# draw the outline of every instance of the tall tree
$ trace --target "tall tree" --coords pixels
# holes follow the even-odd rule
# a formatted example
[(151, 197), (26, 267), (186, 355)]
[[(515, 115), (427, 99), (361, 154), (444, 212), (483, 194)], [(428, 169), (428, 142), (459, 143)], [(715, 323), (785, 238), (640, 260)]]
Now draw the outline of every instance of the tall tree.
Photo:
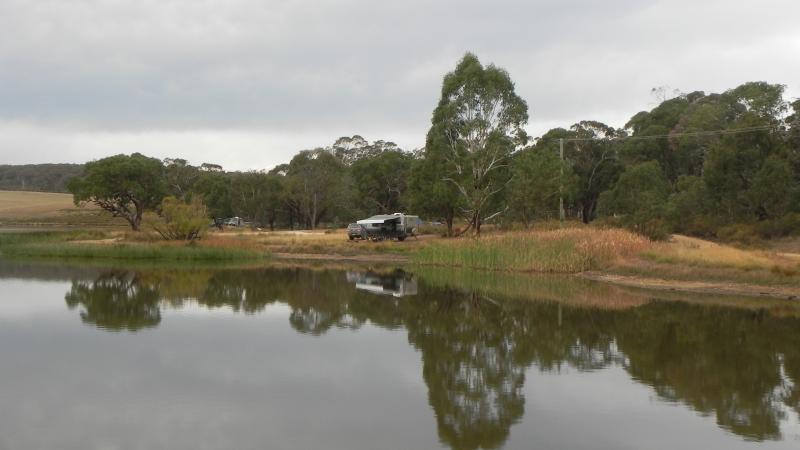
[(536, 215), (545, 215), (558, 209), (560, 195), (568, 200), (573, 197), (577, 181), (570, 166), (562, 162), (556, 152), (551, 149), (530, 147), (515, 154), (512, 163), (512, 178), (509, 184), (506, 197), (510, 208), (512, 218), (519, 220), (527, 227)]
[(668, 197), (671, 191), (671, 187), (657, 161), (649, 161), (628, 167), (620, 176), (613, 188), (603, 193), (600, 198), (600, 206), (605, 214), (621, 214), (623, 224), (653, 238), (662, 238), (664, 234), (664, 226), (661, 220), (664, 216)]
[(171, 195), (181, 200), (187, 200), (196, 183), (200, 176), (200, 172), (198, 168), (189, 164), (187, 160), (178, 158), (168, 158), (163, 161), (165, 168), (164, 172), (166, 188)]
[(86, 163), (84, 176), (71, 179), (67, 187), (73, 195), (75, 205), (90, 202), (111, 213), (115, 217), (123, 217), (135, 232), (139, 230), (143, 213), (147, 209), (156, 208), (165, 196), (163, 166), (161, 160), (135, 153), (129, 156), (122, 154)]
[(525, 143), (527, 137), (522, 127), (528, 120), (527, 103), (515, 93), (513, 82), (506, 71), (493, 65), (483, 67), (475, 55), (469, 53), (464, 56), (455, 69), (444, 77), (440, 100), (433, 113), (431, 132), (442, 137), (447, 146), (447, 171), (443, 178), (455, 185), (463, 200), (462, 213), (479, 236), (482, 223), (500, 214), (503, 210), (486, 212), (495, 195), (502, 191), (509, 179), (508, 160), (514, 149)]
[(351, 182), (345, 167), (338, 159), (329, 152), (323, 149), (303, 151), (296, 155), (289, 164), (286, 183), (287, 193), (287, 199), (306, 229), (314, 229), (325, 215), (333, 212), (346, 213), (347, 207), (352, 204), (351, 199)]
[(198, 193), (202, 196), (210, 214), (216, 218), (230, 217), (235, 214), (232, 208), (231, 196), (232, 188), (231, 177), (223, 172), (211, 171), (207, 171), (203, 170), (194, 186), (194, 192)]
[(447, 169), (447, 146), (442, 141), (443, 137), (432, 132), (428, 133), (425, 149), (417, 152), (411, 167), (409, 186), (406, 198), (411, 209), (416, 213), (434, 219), (441, 220), (446, 224), (448, 237), (453, 235), (453, 222), (462, 199), (454, 184), (441, 178)]
[(238, 173), (231, 179), (231, 198), (232, 206), (237, 214), (261, 226), (269, 226), (270, 230), (274, 230), (276, 220), (284, 204), (283, 189), (283, 177), (279, 175), (260, 172), (249, 172), (245, 173)]
[(355, 187), (358, 193), (357, 202), (365, 212), (393, 213), (402, 210), (402, 200), (407, 188), (412, 159), (410, 154), (399, 151), (385, 151), (373, 157), (358, 159), (351, 166), (351, 171)]

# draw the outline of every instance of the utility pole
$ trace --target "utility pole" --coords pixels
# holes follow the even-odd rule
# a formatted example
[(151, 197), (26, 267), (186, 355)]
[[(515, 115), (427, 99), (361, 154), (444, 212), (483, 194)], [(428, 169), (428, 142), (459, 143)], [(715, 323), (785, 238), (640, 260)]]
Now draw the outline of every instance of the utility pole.
[(559, 198), (559, 218), (562, 226), (565, 219), (564, 203), (563, 194), (563, 178), (564, 172), (563, 168), (564, 160), (564, 139), (560, 137), (559, 142), (560, 164), (560, 175)]

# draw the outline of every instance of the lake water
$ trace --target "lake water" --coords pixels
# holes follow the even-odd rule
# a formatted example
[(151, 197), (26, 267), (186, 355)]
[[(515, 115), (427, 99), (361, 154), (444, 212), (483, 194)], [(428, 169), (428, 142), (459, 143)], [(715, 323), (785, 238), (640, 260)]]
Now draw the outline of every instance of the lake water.
[(420, 272), (272, 268), (206, 269), (76, 267), (0, 261), (0, 449), (463, 449), (679, 449), (800, 448), (800, 312), (796, 303), (642, 293), (567, 278), (519, 277), (427, 270)]

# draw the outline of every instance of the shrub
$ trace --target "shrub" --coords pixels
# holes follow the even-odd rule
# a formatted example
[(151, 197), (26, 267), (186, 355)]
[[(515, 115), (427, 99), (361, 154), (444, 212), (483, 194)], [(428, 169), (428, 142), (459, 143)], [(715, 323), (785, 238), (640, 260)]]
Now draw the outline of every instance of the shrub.
[(755, 225), (740, 223), (721, 227), (717, 232), (717, 236), (724, 241), (735, 242), (746, 245), (756, 245), (762, 240)]
[(186, 203), (171, 196), (164, 199), (161, 205), (160, 220), (152, 224), (153, 229), (158, 233), (166, 240), (187, 240), (191, 241), (200, 237), (204, 231), (208, 228), (208, 216), (206, 208), (198, 196), (194, 196), (190, 202)]
[(708, 215), (689, 215), (688, 217), (684, 217), (676, 222), (675, 229), (678, 232), (693, 236), (708, 238), (712, 238), (717, 237), (717, 230), (719, 229), (719, 225), (713, 217)]
[(759, 222), (757, 226), (758, 232), (763, 238), (773, 238), (800, 234), (800, 214), (796, 213), (792, 213), (775, 219)]
[(666, 240), (669, 236), (671, 230), (664, 220), (660, 219), (651, 219), (634, 227), (634, 231), (635, 231), (653, 240)]

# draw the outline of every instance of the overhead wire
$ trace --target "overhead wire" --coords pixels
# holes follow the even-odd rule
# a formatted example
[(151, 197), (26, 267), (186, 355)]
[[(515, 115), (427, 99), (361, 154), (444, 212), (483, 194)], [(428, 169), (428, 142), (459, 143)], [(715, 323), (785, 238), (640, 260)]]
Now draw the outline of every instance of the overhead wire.
[(778, 124), (773, 125), (768, 125), (722, 130), (717, 130), (690, 132), (662, 134), (658, 135), (634, 136), (626, 136), (610, 138), (563, 138), (564, 142), (604, 141), (609, 142), (636, 140), (650, 140), (683, 137), (697, 137), (723, 135), (737, 134), (761, 131), (765, 131), (775, 129), (782, 126)]

